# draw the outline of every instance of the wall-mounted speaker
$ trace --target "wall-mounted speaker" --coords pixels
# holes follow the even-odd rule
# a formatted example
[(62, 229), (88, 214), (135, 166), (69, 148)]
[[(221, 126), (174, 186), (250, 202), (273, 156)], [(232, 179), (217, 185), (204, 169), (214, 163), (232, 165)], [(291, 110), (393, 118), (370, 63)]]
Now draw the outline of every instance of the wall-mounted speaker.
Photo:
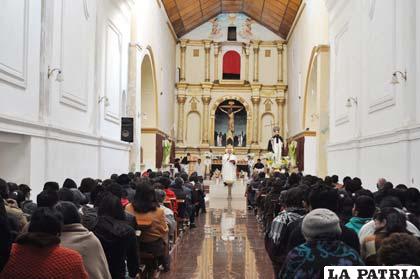
[(129, 142), (133, 142), (134, 124), (134, 119), (131, 117), (122, 117), (121, 120), (121, 141)]

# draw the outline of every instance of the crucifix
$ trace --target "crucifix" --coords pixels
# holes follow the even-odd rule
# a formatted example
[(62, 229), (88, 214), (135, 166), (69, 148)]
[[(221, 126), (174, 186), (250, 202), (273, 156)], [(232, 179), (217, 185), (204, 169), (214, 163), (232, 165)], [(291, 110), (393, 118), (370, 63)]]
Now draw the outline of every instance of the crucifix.
[[(243, 106), (235, 105), (235, 103), (234, 101), (230, 101), (229, 100), (228, 105), (220, 106), (220, 110), (226, 114), (227, 114), (228, 118), (228, 130), (226, 139), (228, 140), (230, 138), (232, 141), (233, 143), (234, 131), (234, 118), (235, 114), (243, 110), (244, 108)], [(226, 109), (228, 110), (223, 110)]]

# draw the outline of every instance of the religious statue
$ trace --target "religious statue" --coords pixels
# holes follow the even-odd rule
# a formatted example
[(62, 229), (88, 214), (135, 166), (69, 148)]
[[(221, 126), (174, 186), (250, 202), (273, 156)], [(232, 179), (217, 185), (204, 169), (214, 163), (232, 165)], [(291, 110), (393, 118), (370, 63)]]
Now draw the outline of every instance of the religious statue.
[(170, 156), (172, 145), (171, 141), (167, 140), (169, 139), (164, 139), (162, 143), (163, 149), (163, 153), (162, 164), (165, 166), (169, 165), (170, 160)]
[(281, 136), (279, 134), (280, 130), (279, 127), (274, 127), (273, 130), (274, 135), (273, 136), (269, 141), (268, 144), (268, 151), (273, 153), (274, 157), (274, 163), (280, 163), (282, 158), (283, 140)]
[(236, 180), (236, 168), (237, 158), (233, 153), (233, 147), (232, 145), (228, 145), (226, 150), (226, 154), (224, 156), (223, 154), (222, 163), (222, 173), (223, 181), (225, 185), (233, 185)]
[[(234, 120), (235, 114), (243, 110), (245, 108), (242, 106), (234, 106), (234, 102), (230, 100), (229, 105), (221, 106), (219, 107), (221, 111), (228, 115), (228, 129), (226, 137), (226, 143), (229, 144), (233, 144), (234, 142), (234, 133), (235, 129)], [(238, 109), (235, 112), (234, 109)], [(222, 109), (224, 108), (228, 110), (226, 110)]]

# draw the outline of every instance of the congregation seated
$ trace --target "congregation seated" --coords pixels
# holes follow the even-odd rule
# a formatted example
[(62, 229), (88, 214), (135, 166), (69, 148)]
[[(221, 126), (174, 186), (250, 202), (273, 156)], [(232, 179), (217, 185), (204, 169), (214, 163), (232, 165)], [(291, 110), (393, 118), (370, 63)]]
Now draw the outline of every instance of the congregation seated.
[(324, 278), (323, 271), (325, 266), (360, 266), (364, 264), (357, 250), (354, 249), (340, 240), (342, 229), (340, 225), (340, 220), (334, 212), (328, 209), (320, 208), (311, 211), (303, 218), (301, 229), (305, 239), (305, 243), (298, 245), (289, 252), (284, 262), (283, 267), (279, 274), (278, 278)]
[(0, 245), (0, 272), (1, 272), (7, 262), (8, 259), (10, 255), (11, 248), (13, 241), (13, 237), (9, 224), (8, 215), (6, 211), (5, 206), (4, 200), (0, 198), (0, 240), (1, 238)]
[(147, 253), (151, 254), (158, 259), (158, 264), (163, 265), (167, 263), (168, 249), (167, 250), (168, 240), (168, 226), (166, 222), (164, 209), (161, 209), (156, 199), (155, 191), (149, 179), (143, 179), (136, 185), (136, 193), (133, 202), (127, 205), (125, 211), (134, 216), (138, 227), (141, 230), (141, 234), (138, 238), (138, 248), (140, 253)]
[(75, 251), (61, 246), (59, 236), (62, 230), (62, 217), (60, 213), (53, 209), (45, 207), (40, 207), (34, 212), (27, 232), (19, 235), (12, 247), (8, 261), (4, 268), (0, 274), (0, 278), (16, 279), (25, 278), (88, 278), (88, 275), (85, 269), (81, 255)]
[(111, 278), (111, 275), (108, 269), (108, 265), (106, 257), (100, 241), (98, 239), (94, 234), (86, 229), (81, 223), (80, 215), (79, 215), (77, 207), (72, 202), (60, 201), (54, 208), (63, 215), (63, 227), (60, 236), (60, 244), (64, 247), (77, 251), (82, 256), (84, 265), (90, 279), (101, 279)]
[[(9, 272), (16, 269), (22, 253), (15, 254), (11, 244), (19, 247), (19, 251), (30, 251), (24, 245), (38, 245), (39, 239), (25, 237), (34, 235), (32, 230), (38, 224), (40, 211), (47, 215), (53, 215), (58, 218), (60, 225), (60, 232), (51, 237), (53, 243), (46, 243), (52, 247), (61, 242), (59, 251), (68, 248), (79, 256), (80, 270), (85, 273), (72, 277), (65, 266), (62, 270), (68, 273), (63, 277), (57, 271), (57, 278), (117, 278), (135, 277), (141, 272), (142, 256), (151, 252), (168, 272), (170, 263), (168, 244), (174, 245), (178, 222), (176, 217), (178, 208), (177, 198), (186, 205), (185, 212), (189, 225), (200, 209), (205, 213), (205, 208), (201, 182), (198, 176), (189, 177), (182, 173), (184, 179), (179, 176), (177, 181), (167, 172), (157, 172), (149, 171), (146, 179), (142, 178), (141, 173), (113, 174), (110, 179), (100, 180), (89, 178), (82, 179), (79, 188), (73, 179), (67, 178), (61, 186), (55, 181), (47, 181), (42, 190), (36, 197), (36, 203), (30, 200), (30, 187), (24, 184), (19, 185), (0, 180), (0, 231), (1, 242), (0, 249), (0, 271), (6, 266), (5, 273), (0, 273), (0, 278), (40, 278), (35, 271), (34, 276), (9, 277)], [(39, 251), (53, 248), (41, 246)], [(175, 211), (164, 207), (163, 201)], [(39, 259), (48, 263), (52, 258)], [(51, 220), (50, 216), (45, 221)], [(11, 261), (7, 261), (10, 255)]]
[[(202, 178), (195, 173), (189, 175), (182, 171), (173, 178), (169, 172), (158, 172), (148, 171), (146, 179), (139, 173), (116, 175), (102, 181), (87, 178), (83, 179), (79, 188), (74, 180), (68, 179), (61, 185), (53, 181), (46, 182), (42, 191), (36, 196), (36, 203), (30, 200), (30, 189), (28, 185), (17, 185), (0, 179), (0, 271), (4, 265), (4, 271), (0, 273), (0, 278), (23, 278), (13, 274), (29, 259), (28, 270), (34, 269), (32, 247), (35, 246), (40, 257), (34, 261), (38, 264), (62, 259), (62, 252), (69, 253), (72, 262), (56, 272), (57, 278), (73, 278), (69, 276), (63, 276), (61, 272), (75, 272), (74, 278), (117, 278), (136, 277), (146, 255), (154, 257), (168, 271), (170, 263), (168, 244), (174, 244), (177, 229), (195, 225), (195, 217), (206, 210)], [(322, 278), (323, 267), (329, 265), (420, 265), (420, 191), (400, 184), (394, 187), (390, 181), (379, 179), (374, 193), (365, 188), (360, 178), (345, 177), (341, 183), (337, 175), (328, 176), (322, 179), (315, 176), (275, 172), (269, 175), (263, 172), (254, 174), (247, 186), (246, 196), (248, 204), (254, 211), (264, 234), (265, 246), (272, 263), (275, 276), (279, 278), (293, 278), (298, 275), (302, 278)], [(37, 274), (52, 271), (40, 269), (30, 273), (25, 273), (24, 278), (36, 278)], [(55, 259), (45, 254), (45, 250), (54, 251)], [(45, 226), (46, 221), (60, 226)], [(302, 251), (306, 252), (308, 257), (302, 257)], [(325, 257), (320, 256), (321, 249)]]
[[(403, 248), (412, 243), (409, 249), (411, 254), (418, 255), (420, 248), (419, 240), (420, 192), (415, 188), (409, 188), (404, 185), (393, 186), (391, 182), (381, 179), (377, 183), (378, 191), (374, 193), (364, 188), (362, 181), (358, 178), (345, 177), (340, 185), (337, 175), (323, 179), (309, 175), (304, 176), (300, 174), (280, 174), (273, 172), (270, 178), (254, 175), (248, 184), (247, 193), (248, 204), (256, 208), (255, 213), (262, 229), (265, 233), (265, 246), (273, 265), (274, 272), (278, 278), (323, 278), (323, 267), (331, 265), (375, 265), (418, 264), (414, 257), (396, 247), (400, 244)], [(317, 233), (322, 231), (326, 227), (324, 223), (330, 219), (334, 225), (334, 233), (327, 236), (315, 237), (308, 235), (307, 221), (320, 210), (324, 211), (319, 219), (320, 223), (311, 223), (311, 231)], [(338, 248), (345, 252), (349, 257), (335, 253)], [(321, 257), (318, 249), (322, 249), (325, 257)], [(397, 255), (401, 255), (402, 260), (397, 260)], [(272, 211), (275, 207), (279, 207), (279, 211)], [(397, 243), (397, 239), (401, 239), (402, 243)], [(279, 182), (286, 177), (286, 182)], [(307, 257), (302, 256), (304, 250)], [(310, 272), (306, 267), (311, 266)], [(254, 200), (249, 199), (254, 196)]]
[(100, 241), (106, 256), (110, 273), (113, 278), (125, 278), (126, 269), (125, 266), (125, 261), (127, 258), (127, 264), (128, 272), (131, 277), (135, 277), (138, 272), (139, 264), (136, 248), (136, 233), (132, 226), (130, 226), (126, 220), (125, 214), (119, 198), (109, 192), (104, 192), (99, 204), (98, 211), (98, 218), (96, 224), (93, 229), (93, 232)]
[(175, 239), (174, 238), (177, 227), (177, 223), (175, 219), (174, 212), (163, 204), (166, 199), (166, 192), (160, 189), (155, 189), (156, 194), (156, 198), (160, 208), (164, 210), (165, 220), (168, 226), (168, 230), (169, 238), (171, 240)]

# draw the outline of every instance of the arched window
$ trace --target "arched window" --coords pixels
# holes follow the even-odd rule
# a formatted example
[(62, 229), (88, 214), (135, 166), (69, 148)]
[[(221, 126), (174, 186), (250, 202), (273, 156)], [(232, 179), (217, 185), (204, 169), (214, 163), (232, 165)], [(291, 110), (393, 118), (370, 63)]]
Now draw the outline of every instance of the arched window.
[(241, 58), (239, 53), (235, 51), (227, 51), (223, 57), (223, 79), (238, 80), (240, 80), (241, 64)]

